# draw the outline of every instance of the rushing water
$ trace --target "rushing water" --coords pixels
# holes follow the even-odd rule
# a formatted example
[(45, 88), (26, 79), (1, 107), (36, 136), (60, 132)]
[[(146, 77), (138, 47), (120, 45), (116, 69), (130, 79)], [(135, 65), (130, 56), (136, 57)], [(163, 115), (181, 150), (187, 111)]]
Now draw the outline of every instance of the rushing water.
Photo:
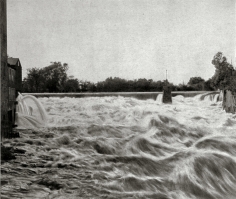
[(217, 102), (218, 96), (209, 95), (205, 96), (201, 95), (191, 98), (180, 96), (173, 97), (173, 104), (162, 104), (160, 95), (156, 101), (152, 100), (143, 101), (131, 98), (117, 97), (71, 98), (39, 98), (48, 115), (48, 126), (44, 128), (37, 128), (30, 130), (20, 130), (21, 138), (4, 141), (4, 145), (26, 150), (26, 154), (18, 154), (17, 159), (3, 164), (1, 169), (2, 174), (1, 178), (2, 184), (1, 190), (2, 198), (65, 198), (69, 199), (78, 198), (156, 198), (161, 199), (218, 198), (236, 198), (236, 116), (222, 111), (221, 102)]

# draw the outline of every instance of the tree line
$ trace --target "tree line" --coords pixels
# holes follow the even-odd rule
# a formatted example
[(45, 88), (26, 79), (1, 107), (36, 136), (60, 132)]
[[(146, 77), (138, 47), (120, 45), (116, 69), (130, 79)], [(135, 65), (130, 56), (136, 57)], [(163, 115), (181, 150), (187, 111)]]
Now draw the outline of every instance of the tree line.
[(213, 58), (212, 63), (215, 67), (215, 73), (211, 80), (212, 84), (212, 86), (221, 90), (228, 90), (234, 93), (236, 93), (236, 71), (233, 66), (233, 65), (227, 62), (227, 58), (225, 56), (224, 57), (222, 52), (218, 52)]
[(214, 84), (211, 78), (206, 81), (200, 77), (191, 77), (187, 84), (183, 84), (175, 85), (172, 83), (164, 81), (155, 81), (151, 79), (147, 79), (143, 78), (132, 80), (128, 80), (117, 77), (110, 77), (103, 81), (95, 83), (88, 81), (82, 81), (77, 79), (72, 76), (67, 76), (68, 64), (59, 62), (51, 62), (51, 65), (43, 68), (32, 68), (27, 70), (27, 76), (23, 80), (22, 84), (23, 92), (37, 93), (48, 92), (60, 93), (61, 92), (152, 92), (163, 91), (163, 87), (168, 83), (171, 87), (173, 91), (211, 91), (215, 90)]

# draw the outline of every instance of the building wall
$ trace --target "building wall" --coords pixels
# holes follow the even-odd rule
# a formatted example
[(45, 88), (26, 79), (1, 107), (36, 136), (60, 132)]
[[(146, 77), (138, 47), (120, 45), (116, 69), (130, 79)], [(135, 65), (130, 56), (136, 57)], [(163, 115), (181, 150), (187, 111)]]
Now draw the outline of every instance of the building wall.
[(0, 27), (1, 35), (0, 37), (1, 41), (0, 54), (1, 79), (1, 84), (0, 82), (1, 88), (1, 139), (8, 131), (8, 112), (7, 114), (8, 108), (8, 95), (9, 91), (8, 86), (8, 75), (7, 56), (7, 24), (6, 9), (7, 3), (6, 5), (6, 0), (0, 0)]
[(20, 61), (18, 61), (16, 68), (16, 79), (15, 84), (16, 82), (16, 92), (22, 92), (22, 69)]
[[(12, 66), (8, 65), (8, 72), (9, 72), (8, 76), (9, 76), (8, 80), (9, 92), (8, 91), (9, 98), (8, 107), (8, 111), (13, 110), (15, 109), (16, 93), (16, 89), (15, 89), (17, 84), (16, 81), (16, 71), (15, 66), (11, 67)], [(14, 125), (14, 120), (13, 123)]]

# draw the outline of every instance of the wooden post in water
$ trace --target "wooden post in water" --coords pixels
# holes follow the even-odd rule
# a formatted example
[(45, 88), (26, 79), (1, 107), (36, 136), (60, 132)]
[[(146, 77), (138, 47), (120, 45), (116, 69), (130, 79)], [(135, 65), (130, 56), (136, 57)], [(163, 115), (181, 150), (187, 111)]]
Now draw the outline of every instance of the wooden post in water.
[(172, 101), (171, 86), (169, 84), (167, 78), (167, 69), (166, 71), (166, 84), (167, 85), (163, 86), (163, 95), (162, 102), (165, 103), (170, 103), (171, 105)]

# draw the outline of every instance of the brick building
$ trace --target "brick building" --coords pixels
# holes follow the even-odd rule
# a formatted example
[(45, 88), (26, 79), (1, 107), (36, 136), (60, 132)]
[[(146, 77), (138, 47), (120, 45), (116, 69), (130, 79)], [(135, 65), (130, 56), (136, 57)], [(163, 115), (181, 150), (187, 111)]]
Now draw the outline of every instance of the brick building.
[(21, 92), (22, 72), (21, 64), (19, 58), (8, 58), (7, 53), (7, 14), (6, 7), (7, 5), (6, 0), (0, 0), (0, 33), (1, 31), (0, 37), (1, 41), (0, 52), (0, 65), (1, 71), (0, 69), (1, 74), (0, 83), (1, 89), (0, 87), (1, 93), (1, 138), (6, 137), (11, 137), (12, 132), (15, 122), (16, 99), (17, 92)]
[(11, 87), (9, 84), (9, 87), (14, 88), (16, 96), (17, 96), (17, 93), (22, 91), (22, 68), (19, 58), (14, 58), (10, 57), (9, 59), (8, 57), (8, 68), (12, 70), (9, 73), (9, 82), (11, 77), (12, 80), (11, 83)]

